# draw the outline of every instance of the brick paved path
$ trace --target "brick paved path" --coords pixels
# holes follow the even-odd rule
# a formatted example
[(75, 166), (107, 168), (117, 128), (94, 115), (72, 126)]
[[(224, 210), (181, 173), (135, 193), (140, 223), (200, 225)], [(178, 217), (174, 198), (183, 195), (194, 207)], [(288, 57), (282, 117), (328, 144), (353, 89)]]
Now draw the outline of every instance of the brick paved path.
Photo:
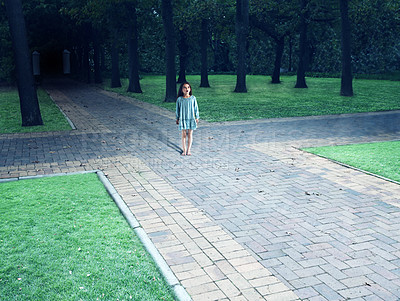
[(400, 112), (391, 112), (364, 114), (209, 124), (203, 121), (194, 135), (193, 156), (180, 157), (180, 137), (174, 121), (174, 113), (118, 95), (74, 82), (53, 80), (47, 82), (46, 87), (54, 99), (76, 126), (77, 130), (66, 132), (0, 135), (0, 178), (102, 169), (148, 234), (179, 280), (195, 300), (400, 300), (400, 186), (396, 184), (333, 163), (301, 151), (298, 147), (400, 139)]

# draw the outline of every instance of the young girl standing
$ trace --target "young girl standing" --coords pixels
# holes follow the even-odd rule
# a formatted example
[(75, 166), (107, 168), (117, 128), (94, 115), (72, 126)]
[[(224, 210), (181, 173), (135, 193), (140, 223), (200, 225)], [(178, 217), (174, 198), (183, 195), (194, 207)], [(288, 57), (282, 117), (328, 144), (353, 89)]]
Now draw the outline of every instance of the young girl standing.
[[(197, 127), (199, 119), (199, 113), (198, 106), (196, 98), (192, 93), (191, 85), (187, 82), (181, 83), (178, 93), (178, 97), (176, 103), (176, 122), (179, 126), (179, 128), (182, 132), (182, 155), (191, 155), (191, 149), (193, 138), (193, 132)], [(187, 141), (187, 148), (186, 145), (186, 139)]]

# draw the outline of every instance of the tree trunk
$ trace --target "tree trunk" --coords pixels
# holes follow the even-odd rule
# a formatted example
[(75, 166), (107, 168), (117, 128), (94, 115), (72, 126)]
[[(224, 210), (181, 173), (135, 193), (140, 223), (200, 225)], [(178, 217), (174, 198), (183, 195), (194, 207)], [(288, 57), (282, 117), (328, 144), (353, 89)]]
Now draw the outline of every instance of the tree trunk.
[(238, 59), (237, 70), (237, 79), (236, 86), (234, 92), (243, 93), (247, 92), (246, 83), (246, 45), (248, 32), (249, 18), (249, 0), (236, 0), (236, 26), (237, 48), (237, 55)]
[(112, 67), (111, 82), (111, 88), (121, 87), (120, 75), (119, 62), (118, 40), (117, 35), (118, 37), (118, 30), (115, 30), (113, 39), (111, 47), (111, 63)]
[(101, 49), (99, 38), (98, 30), (94, 28), (93, 33), (93, 47), (94, 53), (93, 51), (94, 71), (94, 79), (95, 83), (102, 83), (101, 66), (100, 61)]
[(280, 72), (282, 59), (284, 48), (284, 36), (280, 37), (281, 38), (276, 39), (276, 54), (274, 66), (274, 69), (272, 77), (272, 83), (275, 84), (280, 83)]
[(165, 102), (175, 102), (177, 97), (176, 80), (175, 57), (175, 38), (173, 20), (173, 10), (171, 0), (162, 0), (162, 15), (164, 26), (165, 35), (166, 41), (166, 48), (165, 52), (166, 58), (166, 91)]
[(350, 23), (348, 13), (348, 0), (340, 0), (341, 27), (341, 37), (342, 59), (342, 67), (341, 84), (341, 88), (340, 95), (345, 96), (353, 96), (352, 78), (351, 61), (351, 44)]
[(208, 79), (208, 65), (207, 48), (209, 36), (208, 35), (208, 23), (207, 19), (203, 18), (201, 24), (201, 39), (200, 43), (201, 51), (201, 80), (200, 87), (210, 87)]
[(78, 74), (82, 74), (83, 72), (83, 48), (81, 44), (77, 49), (76, 52), (76, 73)]
[(290, 73), (293, 69), (292, 64), (292, 53), (293, 45), (291, 36), (289, 36), (289, 45), (288, 62), (288, 70)]
[(105, 65), (106, 57), (105, 50), (103, 46), (101, 46), (100, 49), (100, 69), (102, 73), (106, 71), (106, 63)]
[(86, 78), (86, 82), (89, 84), (91, 82), (91, 78), (90, 59), (89, 53), (90, 49), (89, 44), (86, 40), (85, 42), (83, 52), (83, 67), (84, 75)]
[(231, 65), (229, 51), (229, 46), (225, 43), (216, 37), (212, 43), (213, 47), (214, 57), (214, 63), (212, 69), (216, 72), (224, 72), (231, 71)]
[(180, 67), (179, 72), (177, 83), (182, 83), (186, 82), (186, 65), (189, 47), (187, 43), (187, 36), (184, 30), (180, 30), (179, 52)]
[(5, 2), (14, 51), (16, 67), (18, 91), (20, 100), (20, 105), (22, 121), (22, 126), (32, 126), (43, 125), (37, 94), (36, 88), (35, 88), (31, 56), (28, 45), (25, 21), (24, 19), (21, 0), (6, 0)]
[(306, 9), (307, 11), (308, 0), (301, 0), (300, 23), (300, 30), (299, 53), (299, 62), (297, 72), (297, 81), (295, 87), (296, 88), (308, 88), (306, 83), (305, 76), (305, 68), (307, 40), (307, 14)]
[(129, 25), (129, 31), (128, 29), (129, 37), (128, 43), (129, 59), (129, 85), (127, 91), (137, 93), (142, 93), (141, 86), (140, 87), (139, 66), (138, 43), (138, 29), (136, 8), (135, 3), (131, 2), (127, 5), (129, 5), (129, 10), (131, 14), (131, 21)]
[(82, 67), (83, 75), (86, 79), (86, 83), (87, 81), (88, 85), (91, 81), (91, 76), (90, 57), (90, 53), (89, 55), (90, 49), (89, 41), (91, 34), (92, 31), (90, 23), (85, 23), (82, 28), (83, 32), (84, 39), (83, 46), (83, 55), (82, 59), (83, 59), (82, 63)]

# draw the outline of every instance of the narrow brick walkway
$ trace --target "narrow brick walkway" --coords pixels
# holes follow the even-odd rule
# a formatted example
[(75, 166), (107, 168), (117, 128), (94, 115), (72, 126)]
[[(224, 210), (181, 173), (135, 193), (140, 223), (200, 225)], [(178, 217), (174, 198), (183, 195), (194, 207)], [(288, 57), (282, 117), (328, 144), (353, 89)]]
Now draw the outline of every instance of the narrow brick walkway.
[(400, 185), (341, 166), (299, 150), (302, 146), (311, 146), (393, 140), (400, 139), (400, 112), (390, 112), (306, 118), (294, 118), (209, 124), (202, 121), (194, 136), (193, 156), (180, 157), (180, 136), (174, 122), (174, 113), (109, 92), (70, 81), (55, 81), (46, 82), (46, 87), (54, 99), (76, 126), (77, 130), (66, 132), (0, 135), (0, 178), (100, 169), (104, 172), (150, 237), (181, 283), (195, 300), (400, 300)]

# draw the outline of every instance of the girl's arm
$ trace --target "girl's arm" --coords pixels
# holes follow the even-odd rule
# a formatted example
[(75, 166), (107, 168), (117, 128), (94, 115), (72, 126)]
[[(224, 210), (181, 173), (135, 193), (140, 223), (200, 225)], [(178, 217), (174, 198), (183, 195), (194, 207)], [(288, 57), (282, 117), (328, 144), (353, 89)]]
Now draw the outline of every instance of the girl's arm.
[(176, 102), (176, 121), (177, 125), (179, 123), (180, 109), (180, 104), (179, 97)]
[(194, 113), (196, 121), (198, 122), (199, 116), (199, 110), (197, 100), (198, 99), (194, 98)]

